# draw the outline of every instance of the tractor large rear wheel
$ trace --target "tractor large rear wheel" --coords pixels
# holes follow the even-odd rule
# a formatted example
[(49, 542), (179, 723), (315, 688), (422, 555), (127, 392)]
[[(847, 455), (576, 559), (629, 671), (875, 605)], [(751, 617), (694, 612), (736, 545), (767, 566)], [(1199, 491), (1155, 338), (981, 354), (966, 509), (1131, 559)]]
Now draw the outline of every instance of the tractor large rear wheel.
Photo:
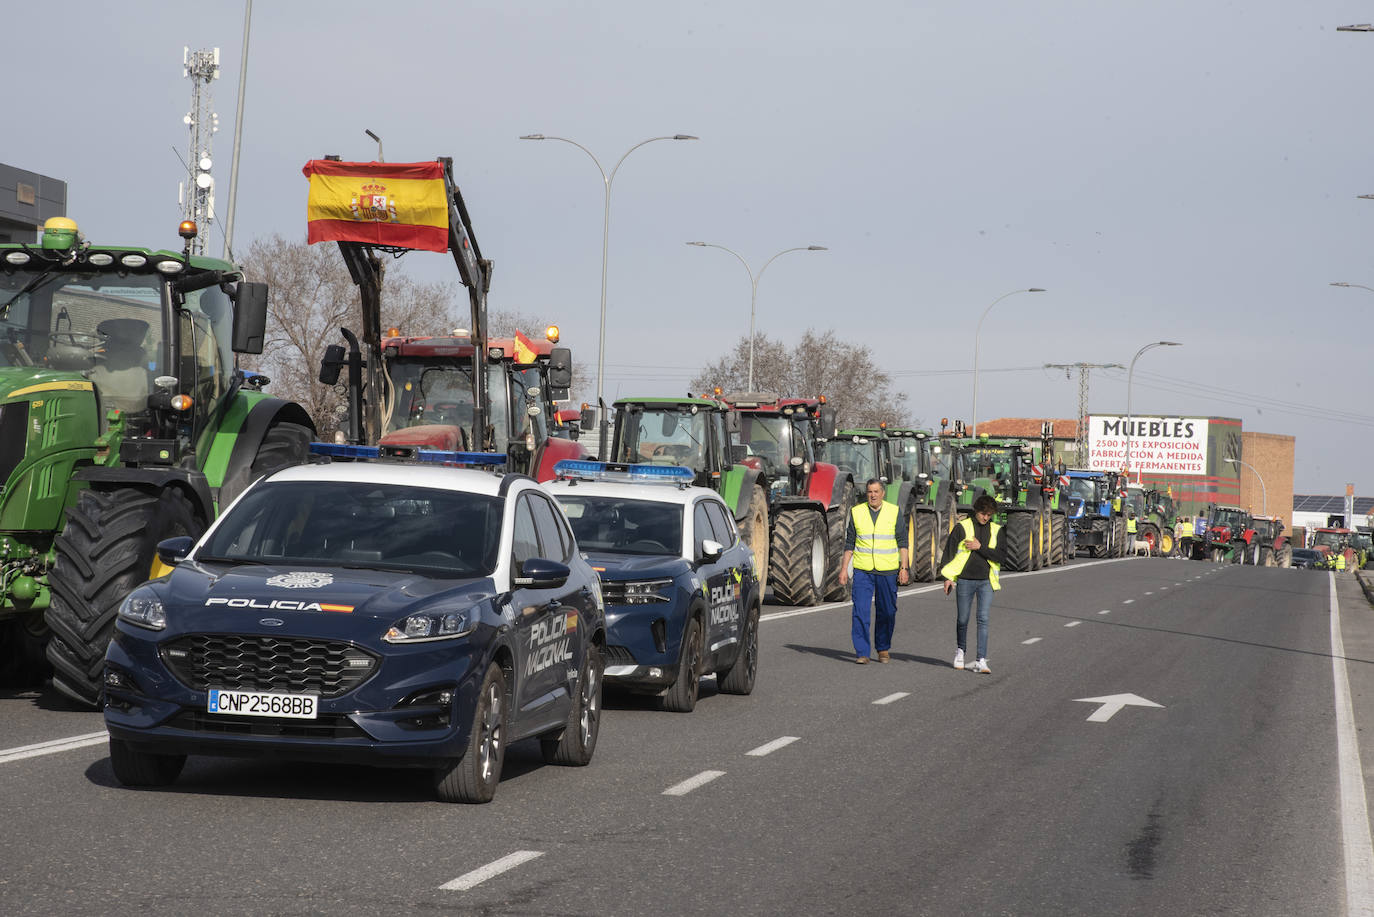
[[(313, 431), (303, 425), (287, 422), (278, 422), (268, 429), (253, 460), (245, 486), (263, 476), (284, 468), (304, 463), (309, 459), (309, 444), (314, 437)], [(243, 490), (234, 491), (226, 488), (220, 493), (219, 504), (220, 511), (226, 508)]]
[(744, 517), (736, 521), (742, 539), (752, 550), (755, 557), (755, 566), (759, 582), (760, 595), (764, 594), (768, 584), (770, 557), (770, 537), (766, 496), (762, 487), (754, 486)]
[(818, 510), (807, 508), (779, 510), (774, 523), (770, 548), (770, 577), (775, 599), (782, 604), (804, 606), (820, 604), (827, 563), (827, 552), (825, 519)]
[(1002, 535), (1007, 569), (1011, 572), (1025, 572), (1032, 570), (1034, 545), (1034, 515), (1026, 512), (1010, 512), (1007, 517), (1007, 523)]
[(829, 510), (826, 516), (829, 554), (823, 590), (823, 596), (826, 601), (846, 601), (850, 595), (850, 585), (849, 581), (842, 585), (839, 580), (840, 572), (844, 557), (845, 538), (851, 510), (854, 503), (854, 483), (846, 479), (841, 487), (839, 499)]
[(67, 524), (55, 541), (56, 561), (50, 574), (51, 601), (45, 617), (52, 634), (46, 653), (54, 669), (53, 684), (61, 692), (87, 705), (98, 706), (103, 692), (103, 658), (111, 638), (118, 606), (133, 588), (150, 578), (156, 561), (156, 545), (160, 540), (183, 535), (197, 537), (206, 527), (197, 516), (189, 499), (179, 490), (171, 486), (157, 493), (127, 488), (106, 491), (84, 490), (73, 508), (67, 511)]
[(910, 529), (908, 534), (912, 581), (917, 582), (928, 582), (934, 580), (939, 561), (939, 553), (942, 547), (939, 531), (938, 518), (933, 512), (911, 512), (910, 517)]

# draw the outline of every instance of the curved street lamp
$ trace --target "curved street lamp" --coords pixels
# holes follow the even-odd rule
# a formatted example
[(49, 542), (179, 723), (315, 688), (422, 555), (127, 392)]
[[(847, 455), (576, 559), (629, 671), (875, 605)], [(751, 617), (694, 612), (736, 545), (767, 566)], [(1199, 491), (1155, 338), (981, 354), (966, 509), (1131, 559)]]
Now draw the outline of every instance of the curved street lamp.
[(816, 245), (789, 248), (775, 254), (766, 261), (755, 275), (743, 257), (733, 250), (722, 245), (699, 241), (686, 242), (689, 246), (712, 247), (728, 252), (739, 260), (749, 274), (751, 282), (751, 305), (749, 338), (748, 391), (753, 392), (755, 329), (755, 312), (758, 284), (766, 268), (777, 258), (786, 253), (800, 251), (828, 251), (828, 247)]
[(585, 152), (595, 163), (603, 178), (604, 192), (603, 245), (601, 287), (600, 320), (598, 343), (597, 402), (599, 421), (599, 458), (605, 458), (608, 446), (607, 441), (608, 422), (604, 401), (604, 365), (607, 289), (607, 278), (610, 208), (612, 184), (620, 166), (630, 154), (640, 147), (652, 142), (662, 140), (697, 140), (696, 136), (680, 134), (651, 137), (636, 144), (623, 154), (608, 174), (596, 156), (582, 144), (568, 138), (541, 134), (521, 135), (520, 140), (555, 140), (571, 144)]
[(1259, 481), (1262, 491), (1262, 515), (1267, 516), (1267, 489), (1265, 486), (1263, 478), (1254, 466), (1237, 458), (1225, 458), (1225, 462), (1239, 465), (1250, 469), (1255, 475)]
[(1180, 342), (1160, 341), (1145, 345), (1134, 356), (1129, 366), (1127, 388), (1126, 449), (1125, 466), (1128, 480), (1131, 468), (1131, 442), (1132, 424), (1131, 391), (1133, 371), (1136, 362), (1142, 354), (1151, 349), (1163, 346), (1181, 346)]
[(1365, 286), (1367, 285), (1345, 282), (1331, 282), (1329, 285), (1337, 287), (1350, 288), (1359, 288), (1367, 291), (1374, 292), (1374, 287)]
[(987, 315), (997, 303), (1010, 296), (1019, 293), (1028, 293), (1045, 292), (1044, 288), (1025, 288), (1011, 291), (997, 298), (985, 309), (980, 317), (975, 334), (975, 345), (973, 371), (973, 392), (971, 436), (977, 436), (977, 414), (979, 367), (979, 347), (982, 324)]

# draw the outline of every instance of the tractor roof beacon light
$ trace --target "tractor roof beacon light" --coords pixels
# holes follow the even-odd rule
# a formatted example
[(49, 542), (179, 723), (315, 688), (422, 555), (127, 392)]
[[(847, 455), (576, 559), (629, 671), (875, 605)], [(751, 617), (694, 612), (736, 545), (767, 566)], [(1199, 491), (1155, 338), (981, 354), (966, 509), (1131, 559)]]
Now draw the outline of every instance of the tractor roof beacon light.
[(545, 334), (547, 340), (552, 343), (558, 343), (560, 336), (560, 328), (555, 324), (551, 324), (546, 327)]

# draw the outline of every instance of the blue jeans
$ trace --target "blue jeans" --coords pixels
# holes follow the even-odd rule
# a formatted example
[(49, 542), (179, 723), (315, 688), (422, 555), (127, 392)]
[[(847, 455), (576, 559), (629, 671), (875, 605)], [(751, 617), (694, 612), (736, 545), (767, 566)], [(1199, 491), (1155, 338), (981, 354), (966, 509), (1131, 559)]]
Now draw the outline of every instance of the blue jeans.
[(987, 655), (989, 613), (993, 596), (993, 590), (990, 580), (968, 580), (960, 578), (956, 583), (955, 590), (957, 611), (956, 634), (958, 648), (964, 651), (967, 647), (967, 629), (973, 602), (976, 596), (978, 605), (977, 616), (977, 652), (976, 659), (985, 659)]
[(852, 592), (853, 605), (852, 638), (856, 656), (870, 656), (870, 645), (868, 628), (870, 609), (876, 596), (876, 613), (874, 621), (873, 648), (880, 652), (890, 650), (892, 636), (895, 625), (897, 586), (897, 572), (882, 572), (854, 570)]

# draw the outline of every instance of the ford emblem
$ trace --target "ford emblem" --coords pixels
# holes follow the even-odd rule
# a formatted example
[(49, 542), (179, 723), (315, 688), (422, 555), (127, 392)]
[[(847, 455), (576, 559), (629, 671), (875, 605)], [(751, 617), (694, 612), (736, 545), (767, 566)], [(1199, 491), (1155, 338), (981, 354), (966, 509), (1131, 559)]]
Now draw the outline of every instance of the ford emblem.
[(260, 625), (271, 627), (279, 627), (284, 625), (284, 620), (273, 618), (264, 618), (259, 621)]

